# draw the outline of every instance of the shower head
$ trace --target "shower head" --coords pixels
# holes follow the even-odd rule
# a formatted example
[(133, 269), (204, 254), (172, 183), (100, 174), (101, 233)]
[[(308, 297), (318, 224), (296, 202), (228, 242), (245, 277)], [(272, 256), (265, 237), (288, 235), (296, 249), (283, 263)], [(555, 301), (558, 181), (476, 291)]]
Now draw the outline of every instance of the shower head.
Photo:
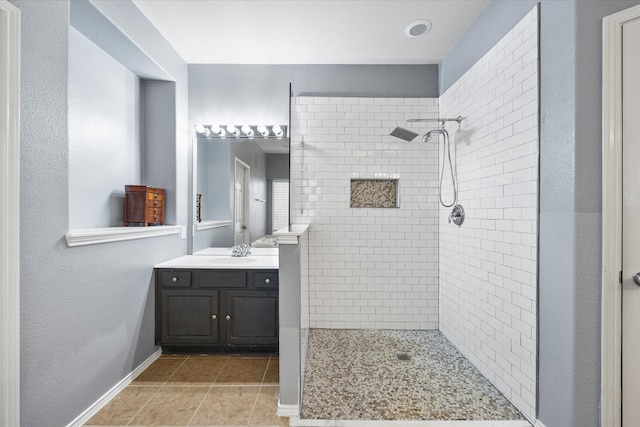
[(432, 130), (426, 133), (423, 137), (422, 141), (425, 142), (425, 143), (430, 141), (433, 133), (442, 134), (447, 134), (447, 133), (446, 129), (442, 128), (440, 129), (438, 129)]
[(412, 131), (401, 127), (397, 127), (389, 134), (391, 135), (409, 142), (413, 140), (414, 138), (418, 136), (418, 133)]

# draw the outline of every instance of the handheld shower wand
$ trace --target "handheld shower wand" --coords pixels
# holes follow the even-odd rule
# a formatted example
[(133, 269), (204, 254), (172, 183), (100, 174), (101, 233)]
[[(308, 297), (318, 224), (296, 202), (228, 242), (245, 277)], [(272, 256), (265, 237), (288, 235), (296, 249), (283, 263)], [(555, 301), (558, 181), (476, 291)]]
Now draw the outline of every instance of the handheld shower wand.
[[(429, 142), (431, 139), (433, 134), (438, 134), (443, 135), (444, 139), (442, 166), (439, 183), (439, 200), (442, 206), (447, 207), (456, 206), (458, 193), (457, 173), (451, 154), (451, 145), (449, 135), (445, 127), (445, 124), (443, 120), (441, 128), (432, 130), (426, 133), (423, 137), (423, 142)], [(446, 204), (443, 200), (442, 193), (442, 187), (446, 162), (448, 160), (452, 183), (453, 191), (453, 200), (450, 204)]]

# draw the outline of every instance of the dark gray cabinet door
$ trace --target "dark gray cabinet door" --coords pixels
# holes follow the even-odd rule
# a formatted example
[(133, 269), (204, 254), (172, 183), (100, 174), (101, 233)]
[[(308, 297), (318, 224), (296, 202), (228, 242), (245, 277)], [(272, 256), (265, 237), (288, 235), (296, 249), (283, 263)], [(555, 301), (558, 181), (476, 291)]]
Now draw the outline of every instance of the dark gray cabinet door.
[(278, 306), (278, 291), (239, 291), (231, 290), (226, 292), (226, 316), (225, 320), (226, 340), (229, 345), (277, 345), (279, 341)]
[(164, 345), (210, 345), (219, 343), (219, 290), (171, 290), (163, 289), (161, 293), (160, 304), (161, 326), (160, 343)]

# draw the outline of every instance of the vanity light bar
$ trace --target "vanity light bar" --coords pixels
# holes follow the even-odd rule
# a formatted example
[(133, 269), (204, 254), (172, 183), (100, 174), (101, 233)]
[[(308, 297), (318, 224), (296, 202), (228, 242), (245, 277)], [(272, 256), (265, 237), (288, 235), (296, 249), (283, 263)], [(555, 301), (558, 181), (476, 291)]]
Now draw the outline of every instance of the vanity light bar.
[(288, 137), (288, 127), (285, 125), (235, 125), (231, 124), (227, 125), (205, 125), (199, 124), (195, 126), (196, 137), (201, 138), (219, 139), (226, 138), (251, 139), (257, 138), (272, 139), (280, 139)]

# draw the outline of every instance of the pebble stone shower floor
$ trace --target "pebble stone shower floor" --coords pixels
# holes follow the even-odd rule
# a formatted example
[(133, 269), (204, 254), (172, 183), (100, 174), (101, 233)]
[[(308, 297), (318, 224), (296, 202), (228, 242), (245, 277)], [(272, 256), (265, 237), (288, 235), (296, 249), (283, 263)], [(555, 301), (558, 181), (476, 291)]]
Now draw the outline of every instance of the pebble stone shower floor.
[[(438, 331), (357, 330), (311, 329), (309, 334), (301, 419), (336, 420), (525, 420), (522, 414)], [(409, 355), (409, 360), (400, 360), (398, 354)]]

